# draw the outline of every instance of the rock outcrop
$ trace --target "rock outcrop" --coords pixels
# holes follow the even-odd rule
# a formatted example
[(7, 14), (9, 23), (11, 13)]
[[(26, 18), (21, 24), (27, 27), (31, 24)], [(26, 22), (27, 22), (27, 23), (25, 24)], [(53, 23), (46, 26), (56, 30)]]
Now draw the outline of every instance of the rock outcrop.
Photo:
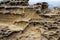
[(48, 8), (48, 3), (44, 2), (35, 4), (33, 5), (29, 5), (28, 2), (30, 0), (2, 0), (4, 1), (0, 2), (0, 40), (60, 40), (60, 8), (58, 7), (52, 8)]

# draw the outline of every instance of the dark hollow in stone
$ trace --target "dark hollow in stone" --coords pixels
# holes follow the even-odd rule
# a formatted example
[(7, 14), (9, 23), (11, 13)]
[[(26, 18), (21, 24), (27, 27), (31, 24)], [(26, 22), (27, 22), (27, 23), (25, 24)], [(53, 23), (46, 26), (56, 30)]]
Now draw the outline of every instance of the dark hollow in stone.
[(60, 37), (57, 39), (60, 40)]
[(53, 18), (50, 16), (46, 15), (42, 15), (42, 17), (47, 18)]
[(58, 27), (52, 27), (47, 29), (50, 29), (48, 30), (54, 29), (58, 29)]
[(39, 22), (32, 22), (29, 24), (33, 24), (34, 26), (40, 24)]
[(57, 21), (60, 22), (60, 20)]
[(54, 22), (53, 24), (60, 24), (58, 22)]

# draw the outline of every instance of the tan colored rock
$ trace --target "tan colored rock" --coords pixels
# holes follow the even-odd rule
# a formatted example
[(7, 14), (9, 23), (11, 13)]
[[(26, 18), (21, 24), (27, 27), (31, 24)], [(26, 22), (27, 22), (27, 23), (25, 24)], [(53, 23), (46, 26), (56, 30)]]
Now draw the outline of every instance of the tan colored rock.
[(0, 40), (59, 40), (60, 38), (60, 13), (58, 8), (48, 8), (48, 3), (44, 2), (43, 3), (39, 3), (32, 5), (28, 5), (28, 1), (30, 0), (3, 0), (0, 4)]

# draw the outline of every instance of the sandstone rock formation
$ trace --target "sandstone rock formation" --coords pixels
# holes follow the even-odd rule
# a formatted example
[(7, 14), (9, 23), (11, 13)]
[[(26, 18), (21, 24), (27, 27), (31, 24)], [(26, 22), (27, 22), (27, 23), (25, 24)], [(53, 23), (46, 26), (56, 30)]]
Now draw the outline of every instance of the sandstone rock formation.
[(44, 2), (35, 4), (33, 5), (29, 5), (28, 2), (30, 0), (2, 0), (4, 1), (0, 2), (0, 40), (60, 40), (60, 11), (59, 7), (57, 8), (58, 7), (52, 8), (48, 8), (48, 3)]

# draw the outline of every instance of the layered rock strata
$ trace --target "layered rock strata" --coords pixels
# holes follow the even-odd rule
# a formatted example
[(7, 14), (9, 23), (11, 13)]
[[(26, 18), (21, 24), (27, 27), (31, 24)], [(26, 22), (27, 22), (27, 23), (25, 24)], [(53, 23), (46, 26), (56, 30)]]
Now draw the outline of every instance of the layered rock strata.
[(29, 5), (28, 2), (30, 0), (18, 0), (20, 1), (14, 0), (5, 0), (1, 2), (0, 3), (0, 40), (60, 40), (60, 12), (59, 8), (54, 7), (56, 8), (48, 8), (48, 3), (44, 2), (35, 4), (33, 5)]

